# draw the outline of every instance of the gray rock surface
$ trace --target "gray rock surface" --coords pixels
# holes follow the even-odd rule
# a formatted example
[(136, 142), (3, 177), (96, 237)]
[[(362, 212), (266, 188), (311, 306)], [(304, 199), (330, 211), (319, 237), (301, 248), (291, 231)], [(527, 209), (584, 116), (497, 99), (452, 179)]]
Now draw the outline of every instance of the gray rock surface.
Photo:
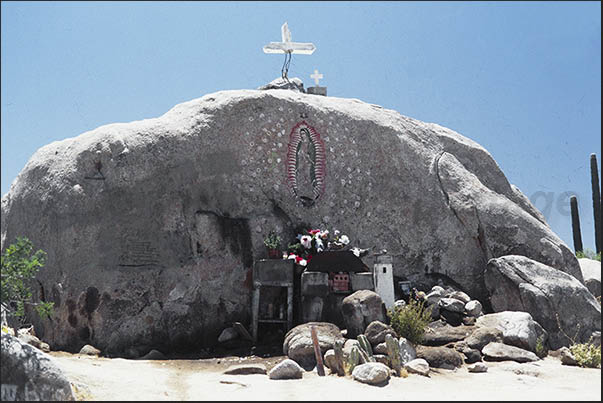
[(153, 349), (143, 356), (137, 359), (142, 360), (164, 360), (168, 358), (161, 352), (157, 350)]
[(559, 349), (559, 357), (561, 361), (562, 364), (565, 365), (576, 366), (577, 362), (574, 356), (571, 352), (569, 348), (564, 346)]
[[(476, 333), (476, 345), (482, 337), (483, 340), (498, 341), (493, 339), (499, 337), (499, 334), (493, 331), (489, 328), (496, 328), (502, 332), (502, 342), (506, 344), (511, 345), (534, 352), (538, 338), (542, 338), (544, 344), (547, 340), (547, 333), (532, 317), (528, 312), (506, 311), (485, 315), (477, 319), (476, 323), (476, 327), (481, 328), (487, 328)], [(486, 333), (493, 333), (489, 336), (485, 336)], [(475, 339), (469, 340), (473, 344)]]
[(484, 276), (486, 285), (491, 295), (490, 301), (494, 312), (507, 311), (518, 311), (529, 312), (535, 320), (549, 333), (549, 345), (553, 350), (564, 345), (568, 345), (569, 341), (563, 334), (559, 327), (569, 334), (579, 328), (579, 332), (576, 338), (576, 342), (586, 342), (590, 337), (593, 331), (601, 331), (601, 305), (583, 284), (575, 278), (563, 272), (523, 256), (512, 255), (489, 260)]
[(35, 400), (46, 401), (74, 401), (75, 397), (70, 384), (68, 380), (51, 356), (28, 344), (21, 342), (18, 338), (2, 333), (1, 338), (0, 358), (2, 393), (2, 401), (8, 400), (31, 401)]
[(404, 364), (404, 367), (408, 372), (425, 376), (429, 376), (430, 367), (428, 362), (421, 358), (416, 358)]
[(283, 344), (283, 353), (296, 362), (306, 370), (311, 370), (316, 364), (316, 360), (311, 335), (311, 326), (315, 327), (320, 350), (323, 355), (329, 350), (333, 348), (334, 344), (337, 339), (343, 339), (339, 328), (331, 323), (321, 322), (311, 322), (299, 325), (290, 330), (285, 336)]
[[(264, 237), (273, 227), (285, 239), (303, 221), (317, 228), (337, 228), (361, 245), (378, 244), (393, 256), (394, 275), (407, 277), (420, 289), (428, 289), (441, 279), (459, 284), (471, 297), (482, 300), (488, 296), (482, 280), (484, 266), (490, 258), (519, 253), (581, 278), (578, 262), (569, 248), (554, 234), (525, 195), (511, 185), (490, 154), (476, 142), (437, 124), (425, 123), (359, 100), (308, 95), (300, 92), (276, 89), (219, 91), (176, 106), (158, 118), (105, 125), (77, 136), (49, 144), (36, 151), (1, 200), (1, 250), (23, 235), (48, 253), (47, 265), (36, 278), (55, 307), (54, 321), (39, 321), (40, 336), (53, 348), (75, 352), (90, 342), (107, 353), (118, 354), (133, 346), (185, 351), (214, 344), (222, 329), (234, 321), (250, 322), (251, 268), (254, 260), (265, 257)], [(313, 155), (320, 161), (313, 169), (304, 157)], [(300, 156), (294, 153), (300, 141)]]
[[(469, 347), (481, 351), (483, 347), (484, 347), (491, 342), (503, 342), (503, 332), (500, 328), (492, 327), (478, 327), (470, 336), (465, 339), (465, 344)], [(503, 329), (508, 329), (507, 327), (503, 327)], [(506, 339), (509, 340), (509, 337)]]
[(267, 370), (264, 364), (255, 363), (253, 364), (237, 364), (229, 366), (222, 374), (229, 375), (244, 375), (263, 374), (263, 375), (267, 374)]
[(471, 300), (465, 304), (465, 311), (468, 316), (475, 317), (479, 317), (482, 312), (482, 305), (479, 301), (475, 300)]
[(482, 373), (487, 372), (488, 368), (487, 364), (482, 362), (477, 362), (479, 363), (475, 363), (467, 368), (468, 372), (473, 373)]
[(395, 331), (392, 327), (382, 322), (378, 321), (374, 321), (369, 324), (365, 330), (364, 334), (367, 338), (371, 345), (375, 346), (380, 343), (384, 343), (386, 335), (389, 334), (396, 339), (398, 336)]
[(400, 337), (398, 341), (399, 341), (400, 351), (400, 358), (402, 365), (415, 359), (416, 359), (417, 355), (416, 350), (412, 343), (410, 342), (404, 337)]
[(352, 377), (356, 380), (365, 383), (373, 385), (381, 384), (389, 380), (390, 376), (390, 370), (385, 364), (377, 362), (371, 362), (367, 363), (361, 364), (355, 367), (352, 372)]
[(482, 353), (485, 359), (500, 361), (508, 360), (512, 360), (520, 363), (538, 361), (540, 358), (530, 351), (522, 349), (518, 347), (496, 342), (491, 342), (482, 349)]
[(239, 332), (235, 329), (232, 327), (228, 327), (221, 332), (218, 338), (218, 342), (220, 343), (224, 343), (235, 339), (239, 337)]
[(443, 298), (438, 302), (440, 310), (445, 310), (453, 312), (462, 313), (464, 312), (465, 304), (464, 302), (458, 299), (454, 298)]
[(584, 284), (595, 297), (601, 296), (601, 262), (592, 259), (584, 258), (578, 259), (581, 270), (584, 280)]
[(375, 321), (386, 322), (386, 309), (381, 298), (376, 292), (369, 290), (359, 290), (345, 297), (342, 302), (341, 308), (347, 331), (347, 338), (354, 338), (361, 334), (363, 334), (370, 323)]
[(452, 326), (440, 320), (441, 321), (431, 322), (426, 328), (421, 344), (429, 346), (440, 346), (448, 344), (448, 343), (462, 340), (471, 335), (475, 328), (472, 326)]
[(274, 380), (285, 379), (301, 379), (303, 376), (303, 369), (294, 361), (290, 359), (286, 359), (281, 362), (272, 368), (268, 373), (269, 378)]
[(416, 350), (417, 358), (421, 358), (427, 361), (432, 368), (454, 369), (463, 365), (463, 356), (453, 348), (441, 347), (417, 346)]
[(463, 302), (464, 305), (468, 303), (471, 299), (467, 294), (461, 291), (454, 291), (448, 295), (448, 298), (451, 298), (456, 299), (462, 302)]
[(85, 355), (98, 356), (99, 356), (101, 352), (100, 350), (90, 345), (85, 345), (80, 349), (79, 354)]

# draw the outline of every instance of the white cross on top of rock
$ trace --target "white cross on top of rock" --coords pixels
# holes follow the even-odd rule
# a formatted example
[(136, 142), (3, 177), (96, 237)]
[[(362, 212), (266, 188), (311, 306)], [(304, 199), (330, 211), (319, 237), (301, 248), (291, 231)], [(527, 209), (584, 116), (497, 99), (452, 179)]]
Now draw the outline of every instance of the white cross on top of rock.
[(316, 69), (315, 68), (314, 72), (315, 73), (309, 76), (314, 79), (316, 86), (319, 86), (319, 80), (323, 78), (323, 74), (319, 74), (318, 70)]

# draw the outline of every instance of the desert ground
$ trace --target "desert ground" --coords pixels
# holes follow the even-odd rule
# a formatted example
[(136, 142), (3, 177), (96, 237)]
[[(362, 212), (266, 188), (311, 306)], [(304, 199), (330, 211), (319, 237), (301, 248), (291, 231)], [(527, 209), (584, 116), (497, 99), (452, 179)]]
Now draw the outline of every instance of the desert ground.
[(301, 380), (271, 380), (265, 375), (224, 375), (223, 371), (231, 365), (250, 363), (263, 363), (268, 370), (287, 357), (279, 356), (264, 358), (255, 356), (247, 357), (230, 357), (192, 360), (168, 360), (158, 361), (95, 357), (53, 351), (51, 354), (73, 384), (78, 400), (176, 400), (180, 401), (201, 400), (404, 400), (480, 400), (582, 400), (601, 401), (601, 370), (561, 365), (559, 359), (549, 356), (535, 363), (497, 362), (488, 362), (489, 370), (485, 373), (469, 373), (466, 366), (455, 370), (432, 369), (429, 377), (413, 374), (406, 378), (392, 377), (385, 386), (372, 386), (358, 382), (348, 377), (339, 377), (335, 375), (318, 376), (316, 371), (305, 372)]

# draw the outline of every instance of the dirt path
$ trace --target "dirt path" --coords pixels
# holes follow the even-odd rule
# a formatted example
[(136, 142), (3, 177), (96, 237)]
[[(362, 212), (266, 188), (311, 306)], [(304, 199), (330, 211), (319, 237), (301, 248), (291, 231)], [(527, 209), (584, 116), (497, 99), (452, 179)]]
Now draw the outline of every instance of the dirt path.
[(575, 400), (601, 400), (601, 370), (563, 366), (557, 358), (549, 357), (536, 363), (489, 362), (489, 372), (480, 374), (469, 373), (465, 367), (453, 371), (436, 369), (427, 377), (412, 374), (407, 378), (392, 378), (384, 387), (375, 387), (332, 375), (320, 377), (315, 372), (306, 372), (301, 380), (270, 380), (266, 375), (222, 375), (223, 371), (230, 365), (255, 362), (262, 362), (269, 369), (286, 357), (240, 359), (236, 356), (218, 359), (149, 361), (89, 357), (60, 352), (50, 353), (86, 400), (347, 400)]

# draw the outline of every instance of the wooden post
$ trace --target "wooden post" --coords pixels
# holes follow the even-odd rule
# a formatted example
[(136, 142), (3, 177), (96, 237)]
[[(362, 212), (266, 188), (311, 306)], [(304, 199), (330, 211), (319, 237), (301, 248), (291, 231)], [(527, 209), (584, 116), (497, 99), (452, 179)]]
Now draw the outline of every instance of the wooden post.
[(325, 376), (325, 372), (323, 364), (322, 355), (321, 353), (315, 328), (314, 326), (311, 326), (311, 336), (313, 344), (316, 361), (317, 371), (319, 376)]

